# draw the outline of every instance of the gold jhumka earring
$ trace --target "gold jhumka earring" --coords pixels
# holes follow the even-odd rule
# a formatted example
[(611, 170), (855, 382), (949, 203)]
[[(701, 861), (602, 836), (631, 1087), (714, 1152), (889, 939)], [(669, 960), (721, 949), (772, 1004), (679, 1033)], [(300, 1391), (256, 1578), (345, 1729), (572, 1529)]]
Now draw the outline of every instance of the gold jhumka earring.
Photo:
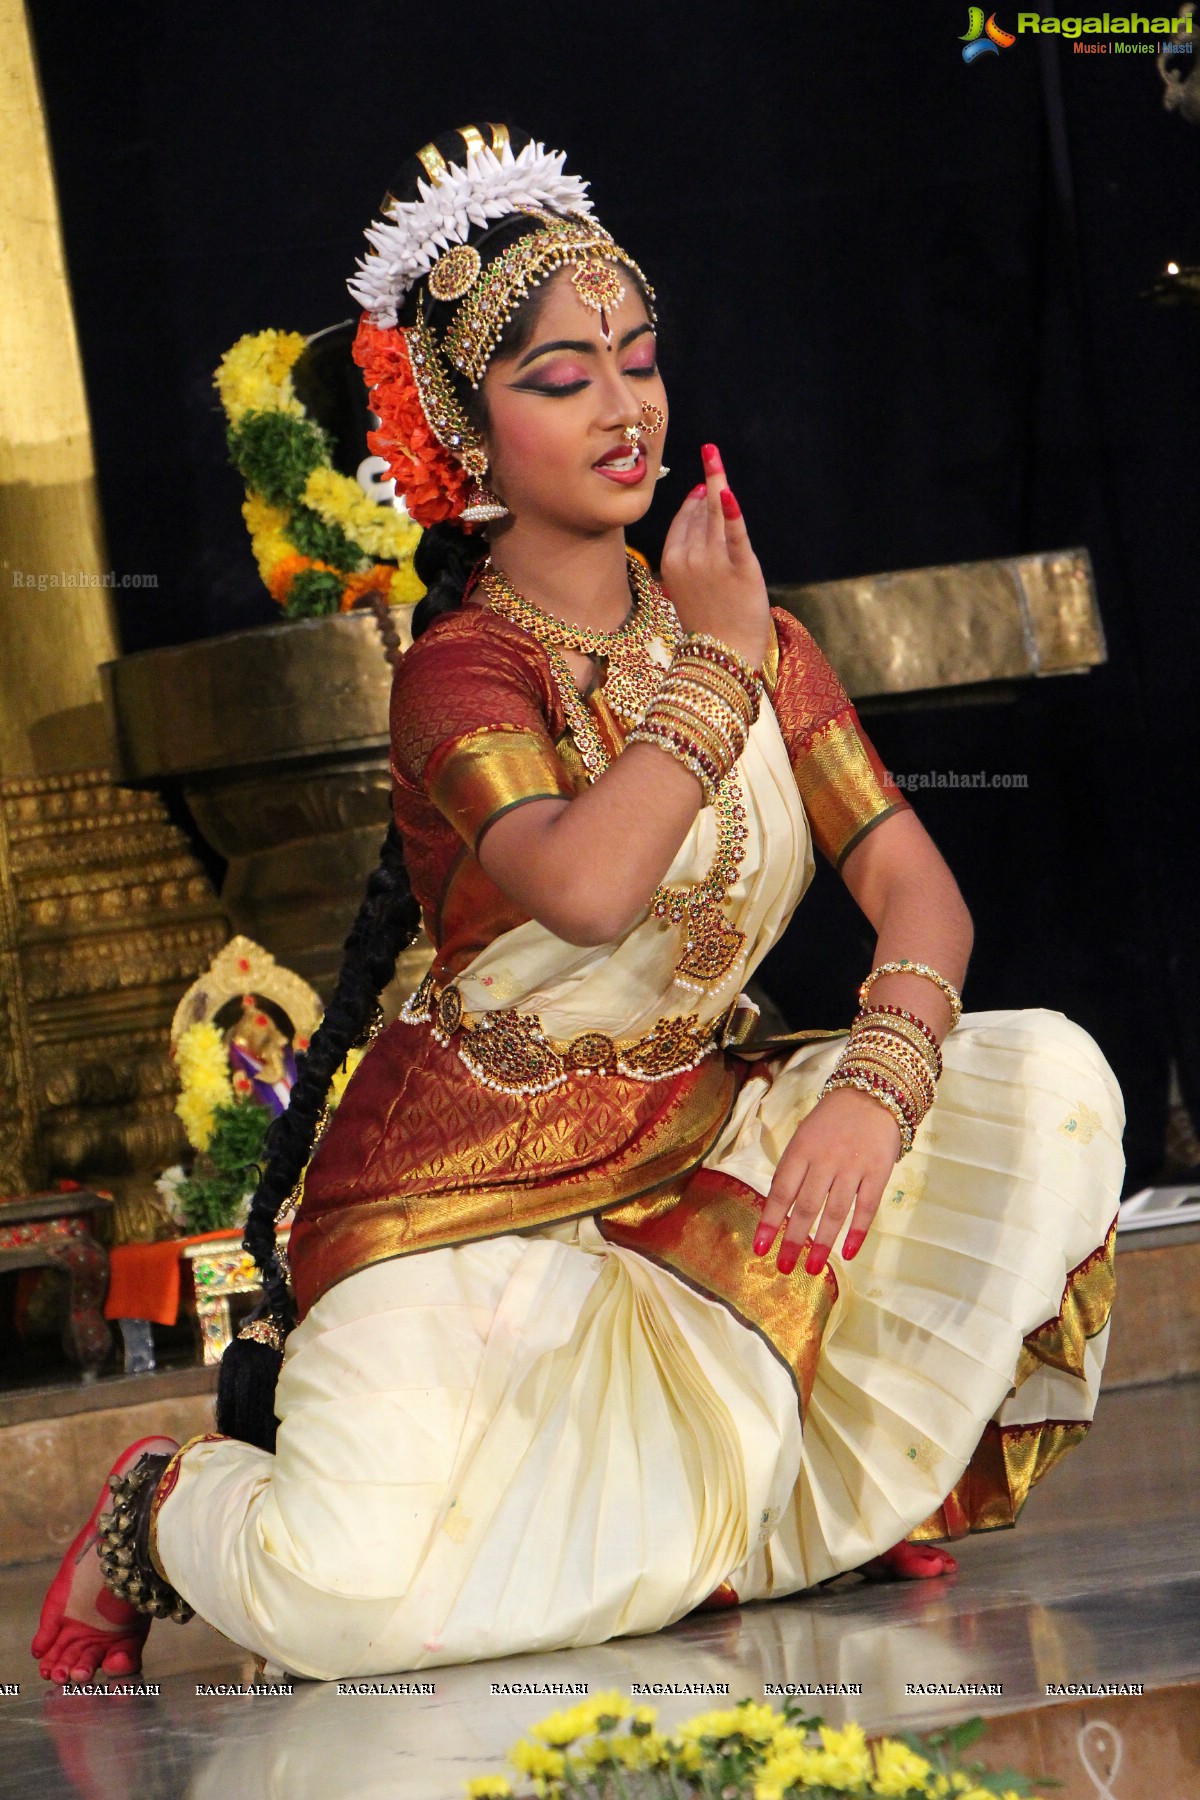
[(466, 522), (475, 523), (493, 522), (508, 516), (509, 510), (502, 500), (480, 479), (475, 479), (467, 491), (461, 518)]

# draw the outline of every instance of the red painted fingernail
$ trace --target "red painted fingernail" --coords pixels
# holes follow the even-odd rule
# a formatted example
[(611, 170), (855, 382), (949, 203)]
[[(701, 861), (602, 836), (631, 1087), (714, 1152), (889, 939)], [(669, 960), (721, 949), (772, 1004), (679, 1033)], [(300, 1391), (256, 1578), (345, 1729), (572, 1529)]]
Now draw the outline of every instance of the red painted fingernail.
[(795, 1268), (799, 1253), (798, 1247), (793, 1245), (785, 1245), (779, 1254), (777, 1266), (780, 1273), (789, 1274)]
[(707, 491), (706, 484), (701, 482), (691, 491), (688, 497), (690, 499), (695, 499), (703, 496)]
[(764, 1255), (770, 1248), (774, 1241), (775, 1231), (767, 1225), (761, 1225), (758, 1229), (754, 1239), (753, 1248), (756, 1255)]
[(810, 1252), (805, 1265), (806, 1273), (812, 1276), (819, 1275), (824, 1268), (829, 1254), (829, 1247), (825, 1245), (814, 1245)]
[(866, 1235), (865, 1231), (857, 1230), (848, 1231), (844, 1244), (842, 1254), (845, 1260), (853, 1259), (861, 1247)]
[(722, 489), (719, 495), (720, 502), (723, 513), (726, 518), (732, 520), (741, 516), (741, 509), (735, 497), (729, 489)]
[(702, 462), (707, 473), (715, 473), (721, 471), (721, 459), (719, 451), (715, 444), (706, 444), (701, 447)]

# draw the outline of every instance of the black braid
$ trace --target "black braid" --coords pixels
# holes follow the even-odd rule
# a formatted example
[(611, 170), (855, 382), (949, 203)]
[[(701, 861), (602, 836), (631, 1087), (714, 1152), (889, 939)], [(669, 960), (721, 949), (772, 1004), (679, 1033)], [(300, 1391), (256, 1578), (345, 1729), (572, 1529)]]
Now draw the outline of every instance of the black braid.
[[(267, 1140), (267, 1162), (251, 1205), (243, 1242), (261, 1270), (264, 1300), (254, 1317), (270, 1319), (284, 1335), (296, 1324), (295, 1309), (276, 1248), (275, 1221), (280, 1208), (301, 1177), (311, 1155), (326, 1094), (348, 1051), (365, 1036), (379, 995), (393, 976), (398, 955), (414, 940), (420, 925), (420, 909), (411, 891), (399, 832), (393, 821), (385, 838), (380, 864), (369, 880), (366, 894), (345, 945), (344, 959), (332, 999), (306, 1053), (298, 1059), (296, 1079), (287, 1109), (272, 1124)], [(282, 1360), (282, 1353), (256, 1339), (235, 1338), (222, 1357), (217, 1400), (217, 1430), (273, 1452), (275, 1444), (274, 1390)]]

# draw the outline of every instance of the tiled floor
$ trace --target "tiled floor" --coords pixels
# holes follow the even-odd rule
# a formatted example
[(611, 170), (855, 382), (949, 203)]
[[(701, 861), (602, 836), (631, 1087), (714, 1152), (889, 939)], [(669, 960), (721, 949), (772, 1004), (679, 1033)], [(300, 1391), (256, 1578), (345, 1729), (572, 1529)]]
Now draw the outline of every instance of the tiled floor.
[[(959, 1547), (961, 1573), (950, 1580), (875, 1588), (850, 1577), (809, 1597), (694, 1618), (654, 1637), (622, 1640), (588, 1650), (431, 1671), (432, 1696), (349, 1696), (330, 1685), (298, 1682), (291, 1698), (197, 1697), (196, 1682), (251, 1680), (251, 1662), (204, 1625), (156, 1626), (147, 1651), (145, 1679), (162, 1684), (158, 1698), (72, 1698), (42, 1685), (26, 1649), (51, 1563), (0, 1575), (0, 1681), (21, 1683), (21, 1695), (0, 1700), (0, 1795), (52, 1800), (78, 1795), (107, 1800), (251, 1800), (267, 1795), (294, 1800), (459, 1800), (466, 1776), (497, 1769), (520, 1730), (561, 1701), (493, 1693), (493, 1683), (577, 1681), (596, 1691), (639, 1683), (728, 1683), (731, 1701), (779, 1682), (861, 1683), (861, 1693), (812, 1701), (831, 1722), (857, 1716), (870, 1730), (1049, 1705), (1047, 1683), (1142, 1682), (1149, 1689), (1200, 1679), (1200, 1381), (1105, 1394), (1090, 1440), (1035, 1492), (1016, 1531), (977, 1537)], [(1199, 1753), (1193, 1786), (1174, 1794), (1144, 1783), (1131, 1756), (1106, 1791), (1116, 1800), (1191, 1800), (1200, 1793)], [(906, 1684), (1002, 1682), (1003, 1695), (959, 1699), (906, 1693)], [(717, 1701), (677, 1694), (656, 1700), (668, 1724)]]

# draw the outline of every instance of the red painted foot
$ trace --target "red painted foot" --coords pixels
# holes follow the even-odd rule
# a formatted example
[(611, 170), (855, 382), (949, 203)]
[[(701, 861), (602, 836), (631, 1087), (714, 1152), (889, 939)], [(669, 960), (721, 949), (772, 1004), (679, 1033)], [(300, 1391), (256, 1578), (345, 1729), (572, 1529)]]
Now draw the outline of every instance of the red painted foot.
[(723, 1610), (740, 1606), (739, 1594), (727, 1580), (693, 1610), (700, 1612)]
[(869, 1580), (880, 1582), (929, 1579), (957, 1572), (958, 1566), (956, 1559), (948, 1552), (933, 1544), (915, 1544), (904, 1540), (859, 1567), (858, 1572)]
[[(112, 1496), (106, 1481), (90, 1517), (66, 1553), (44, 1600), (38, 1630), (30, 1646), (43, 1678), (57, 1682), (88, 1682), (98, 1670), (123, 1677), (140, 1671), (142, 1650), (152, 1619), (115, 1596), (103, 1582), (97, 1551), (99, 1515), (107, 1509)], [(178, 1446), (170, 1439), (151, 1437), (137, 1441), (119, 1456), (110, 1473), (119, 1475), (125, 1473), (144, 1451), (173, 1452)]]

